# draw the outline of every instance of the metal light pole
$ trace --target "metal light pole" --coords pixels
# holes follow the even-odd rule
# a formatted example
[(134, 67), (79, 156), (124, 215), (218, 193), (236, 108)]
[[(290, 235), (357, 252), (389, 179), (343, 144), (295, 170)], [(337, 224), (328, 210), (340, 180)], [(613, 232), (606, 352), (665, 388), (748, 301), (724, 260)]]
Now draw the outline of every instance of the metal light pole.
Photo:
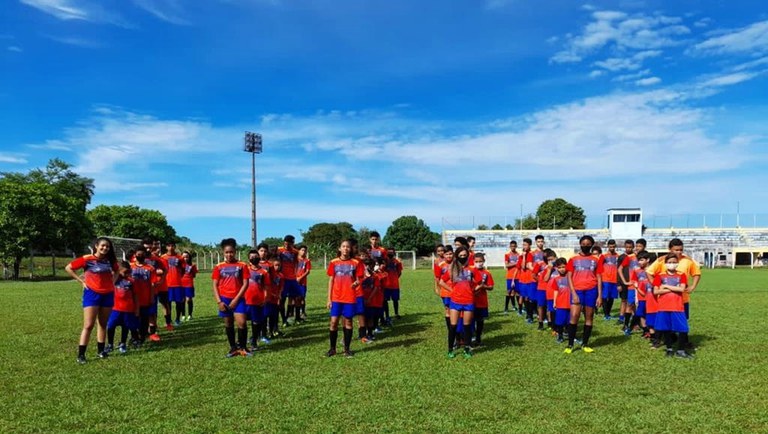
[(262, 138), (261, 134), (246, 131), (244, 139), (244, 151), (252, 154), (252, 190), (251, 194), (252, 204), (252, 211), (251, 215), (252, 223), (251, 233), (252, 237), (252, 246), (254, 249), (257, 244), (256, 215), (256, 174), (255, 155), (262, 153)]

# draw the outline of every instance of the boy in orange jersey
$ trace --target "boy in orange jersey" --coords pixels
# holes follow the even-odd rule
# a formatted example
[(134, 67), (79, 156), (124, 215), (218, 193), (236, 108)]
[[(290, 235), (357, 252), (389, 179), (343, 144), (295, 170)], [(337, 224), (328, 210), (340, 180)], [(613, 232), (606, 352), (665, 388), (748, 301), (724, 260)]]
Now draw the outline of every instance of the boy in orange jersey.
[(252, 329), (249, 352), (258, 351), (258, 345), (259, 337), (262, 337), (264, 343), (270, 343), (266, 337), (266, 325), (264, 312), (265, 308), (267, 288), (271, 285), (269, 272), (259, 266), (259, 256), (257, 250), (251, 250), (248, 254), (248, 263), (249, 273), (248, 286), (244, 295), (248, 319), (251, 323)]
[(572, 353), (578, 323), (583, 310), (585, 314), (585, 323), (582, 342), (582, 351), (589, 354), (594, 351), (589, 345), (593, 324), (594, 309), (601, 306), (601, 280), (602, 270), (598, 263), (598, 258), (591, 253), (594, 242), (593, 236), (585, 235), (579, 239), (580, 250), (577, 256), (570, 258), (566, 266), (571, 294), (571, 316), (569, 326), (568, 348), (564, 351), (567, 355)]
[(155, 268), (145, 262), (148, 255), (147, 249), (142, 246), (137, 248), (134, 254), (134, 260), (132, 264), (131, 276), (133, 281), (134, 290), (137, 294), (139, 310), (139, 340), (136, 346), (140, 346), (148, 338), (153, 341), (159, 341), (160, 337), (156, 332), (156, 325), (152, 322), (152, 318), (156, 318), (157, 311), (156, 294), (155, 289), (156, 283)]
[[(236, 241), (231, 238), (222, 240), (221, 246), (225, 260), (215, 266), (212, 274), (214, 298), (219, 310), (219, 317), (223, 318), (227, 337), (230, 348), (226, 356), (228, 358), (239, 356), (252, 356), (251, 352), (247, 350), (247, 329), (246, 325), (247, 317), (247, 311), (244, 296), (249, 284), (250, 272), (246, 264), (237, 260), (236, 256)], [(237, 328), (237, 342), (235, 338), (235, 324)]]
[(544, 251), (545, 257), (545, 261), (536, 263), (534, 266), (534, 275), (537, 281), (536, 286), (535, 299), (537, 307), (538, 317), (538, 331), (544, 331), (544, 322), (547, 317), (547, 296), (546, 292), (549, 279), (553, 270), (555, 260), (558, 258), (556, 254), (552, 249), (547, 249)]
[[(689, 329), (683, 305), (683, 298), (687, 285), (687, 276), (677, 270), (679, 261), (676, 255), (670, 254), (664, 258), (665, 264), (665, 271), (654, 276), (653, 286), (658, 302), (658, 311), (655, 323), (656, 330), (662, 334), (666, 349), (666, 357), (675, 356), (686, 359), (694, 357), (686, 352)], [(678, 349), (676, 353), (673, 348), (676, 332), (679, 336), (678, 341)]]
[(516, 302), (517, 280), (518, 267), (517, 265), (520, 255), (517, 251), (517, 242), (513, 240), (509, 242), (509, 251), (505, 253), (504, 260), (506, 271), (506, 284), (507, 292), (505, 302), (504, 314), (507, 315), (509, 310), (510, 302), (512, 306), (512, 310), (516, 310)]
[(395, 317), (396, 319), (400, 319), (399, 311), (400, 291), (400, 286), (399, 279), (402, 274), (403, 266), (402, 262), (396, 257), (394, 248), (388, 248), (387, 255), (385, 264), (386, 278), (384, 282), (384, 297), (385, 295), (384, 308), (385, 320), (387, 324), (391, 326), (391, 321), (389, 309), (389, 301), (392, 301)]
[(327, 299), (327, 307), (330, 312), (329, 334), (330, 348), (326, 355), (330, 357), (335, 355), (338, 336), (338, 326), (342, 317), (344, 353), (346, 357), (353, 357), (354, 353), (351, 350), (353, 319), (357, 311), (356, 290), (364, 276), (363, 269), (352, 255), (352, 244), (349, 240), (345, 240), (340, 245), (337, 258), (331, 260), (326, 271), (329, 277)]
[(368, 257), (363, 262), (365, 269), (365, 273), (361, 285), (364, 297), (365, 310), (366, 332), (361, 339), (362, 343), (372, 343), (375, 339), (375, 331), (383, 312), (384, 298), (384, 292), (383, 283), (386, 279), (385, 264), (384, 258), (375, 259)]
[[(186, 265), (182, 256), (177, 253), (175, 243), (171, 241), (166, 242), (166, 253), (161, 256), (167, 265), (167, 270), (166, 281), (168, 288), (168, 304), (170, 308), (170, 303), (174, 303), (176, 308), (176, 316), (174, 326), (178, 327), (181, 322), (181, 317), (185, 315), (185, 292), (181, 282)], [(170, 317), (170, 310), (168, 316)]]
[(629, 335), (633, 327), (638, 324), (643, 328), (643, 338), (650, 338), (649, 330), (646, 321), (646, 313), (647, 299), (649, 295), (653, 296), (653, 290), (651, 286), (653, 276), (647, 270), (650, 260), (650, 254), (647, 252), (641, 252), (637, 255), (639, 267), (630, 273), (630, 281), (636, 292), (637, 302), (636, 311), (632, 321), (629, 325), (629, 334), (625, 330), (625, 334)]
[[(150, 247), (148, 250), (148, 256), (145, 262), (155, 268), (156, 275), (155, 280), (156, 302), (160, 304), (163, 309), (165, 322), (167, 331), (172, 331), (173, 327), (171, 323), (171, 319), (167, 280), (167, 262), (161, 256), (161, 244), (159, 240), (154, 240), (150, 242)], [(157, 318), (155, 314), (155, 317), (150, 319), (150, 324), (157, 324)]]
[(379, 232), (375, 231), (370, 233), (369, 238), (370, 245), (369, 249), (369, 255), (374, 261), (378, 261), (380, 259), (385, 260), (387, 255), (387, 249), (381, 245), (381, 238)]
[(197, 266), (193, 263), (192, 254), (188, 251), (183, 251), (182, 257), (186, 265), (181, 280), (181, 285), (184, 291), (184, 296), (186, 303), (186, 315), (184, 318), (185, 321), (189, 321), (193, 319), (193, 313), (195, 292), (194, 281), (198, 272)]
[(482, 334), (484, 330), (485, 319), (489, 317), (489, 308), (488, 295), (487, 291), (493, 290), (494, 286), (494, 282), (493, 277), (489, 271), (485, 268), (485, 255), (480, 252), (476, 252), (474, 259), (474, 268), (480, 273), (480, 281), (475, 289), (474, 300), (474, 308), (475, 334), (474, 341), (472, 346), (476, 348), (482, 346)]
[(283, 291), (283, 276), (281, 272), (281, 263), (280, 258), (275, 255), (271, 255), (268, 260), (271, 285), (268, 286), (265, 303), (265, 314), (268, 325), (269, 337), (271, 339), (284, 335), (279, 328), (280, 297)]
[(554, 268), (556, 272), (551, 278), (548, 285), (553, 295), (555, 312), (554, 319), (554, 329), (557, 334), (556, 342), (560, 343), (564, 342), (564, 331), (569, 322), (571, 305), (570, 288), (567, 273), (567, 260), (564, 258), (559, 258), (555, 261)]
[(297, 275), (297, 280), (300, 286), (300, 295), (297, 300), (296, 321), (298, 322), (302, 322), (306, 320), (306, 309), (305, 302), (307, 291), (307, 278), (311, 271), (312, 267), (311, 261), (308, 257), (308, 249), (306, 245), (300, 245), (299, 247)]
[(607, 241), (607, 252), (599, 256), (599, 260), (603, 269), (602, 280), (602, 304), (604, 319), (607, 321), (612, 319), (611, 312), (614, 301), (618, 296), (618, 262), (619, 256), (616, 250), (617, 245), (615, 240), (611, 239)]
[(108, 321), (107, 328), (108, 343), (105, 352), (112, 352), (114, 343), (114, 339), (117, 326), (121, 326), (121, 338), (117, 349), (122, 354), (127, 353), (126, 343), (129, 331), (134, 342), (138, 342), (139, 316), (139, 310), (138, 297), (134, 289), (133, 284), (131, 266), (127, 261), (119, 262), (118, 277), (115, 283), (115, 301), (114, 306)]
[[(701, 277), (701, 270), (699, 264), (691, 258), (683, 253), (684, 247), (683, 241), (677, 237), (668, 242), (669, 254), (676, 256), (678, 260), (677, 270), (688, 277), (688, 285), (683, 295), (683, 300), (686, 319), (690, 318), (690, 294), (694, 292), (698, 285)], [(659, 274), (665, 272), (664, 261), (664, 255), (651, 265), (649, 271), (654, 274)]]
[[(518, 290), (525, 304), (526, 318), (527, 323), (533, 324), (533, 313), (535, 309), (535, 305), (533, 299), (535, 295), (536, 285), (535, 279), (533, 274), (534, 264), (533, 256), (531, 249), (532, 240), (526, 237), (523, 241), (523, 250), (518, 263)], [(522, 312), (520, 307), (518, 307), (519, 314)]]
[(284, 328), (289, 326), (289, 320), (294, 314), (297, 299), (300, 297), (301, 289), (297, 279), (296, 271), (298, 267), (298, 249), (295, 248), (295, 237), (292, 235), (286, 235), (283, 240), (283, 245), (277, 249), (277, 256), (280, 261), (280, 269), (283, 276), (283, 289), (280, 298), (280, 313)]
[(438, 263), (436, 261), (434, 271), (436, 286), (436, 292), (441, 299), (444, 307), (445, 321), (447, 328), (450, 329), (450, 317), (449, 313), (450, 301), (450, 289), (440, 283), (442, 280), (443, 275), (449, 271), (453, 260), (453, 247), (449, 245), (444, 246), (443, 260)]

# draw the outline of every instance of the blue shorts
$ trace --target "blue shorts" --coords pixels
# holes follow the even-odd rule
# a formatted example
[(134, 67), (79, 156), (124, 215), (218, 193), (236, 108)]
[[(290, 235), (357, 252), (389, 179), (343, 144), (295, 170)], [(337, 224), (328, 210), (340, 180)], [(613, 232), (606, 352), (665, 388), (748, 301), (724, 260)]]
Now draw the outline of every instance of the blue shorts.
[(275, 316), (279, 313), (279, 305), (270, 303), (265, 303), (264, 308), (263, 306), (265, 318), (266, 317)]
[(124, 327), (130, 330), (138, 330), (139, 326), (139, 318), (135, 316), (133, 312), (122, 312), (113, 310), (110, 315), (107, 325), (107, 329), (112, 329), (118, 326)]
[(349, 319), (353, 318), (357, 312), (357, 303), (348, 303), (332, 302), (330, 313), (330, 317), (337, 317), (342, 316)]
[(618, 289), (618, 283), (602, 282), (602, 292), (601, 296), (605, 299), (614, 299), (619, 298)]
[(650, 328), (654, 328), (655, 330), (655, 325), (657, 313), (647, 313), (646, 311), (646, 326)]
[(646, 313), (646, 302), (644, 301), (639, 301), (636, 310), (635, 315), (639, 317), (645, 317)]
[(461, 304), (451, 301), (450, 304), (450, 309), (453, 310), (469, 312), (474, 312), (474, 304)]
[(687, 333), (690, 330), (684, 312), (673, 312), (659, 311), (656, 315), (654, 327), (656, 331), (667, 331)]
[(686, 320), (688, 320), (690, 316), (690, 304), (688, 303), (684, 303), (684, 308), (685, 316)]
[(264, 322), (265, 318), (265, 306), (261, 305), (246, 305), (246, 309), (247, 317), (252, 323), (260, 323)]
[(570, 309), (557, 308), (555, 311), (555, 326), (564, 326), (568, 324), (570, 319)]
[(365, 307), (365, 310), (364, 314), (366, 318), (377, 318), (382, 316), (383, 312), (383, 308), (381, 307)]
[(299, 297), (304, 298), (306, 297), (307, 291), (307, 286), (305, 285), (301, 285), (300, 283), (299, 288), (300, 286)]
[(190, 299), (195, 297), (195, 288), (193, 287), (184, 287), (184, 295), (186, 298), (190, 298)]
[(632, 289), (628, 289), (627, 302), (629, 304), (636, 304), (637, 300), (636, 299), (636, 290)]
[(157, 306), (156, 302), (148, 306), (140, 306), (140, 316), (143, 317), (156, 316), (157, 314)]
[(548, 312), (555, 312), (556, 310), (554, 306), (554, 300), (547, 300), (546, 303), (546, 308)]
[(111, 308), (114, 304), (114, 292), (109, 293), (105, 294), (98, 293), (88, 288), (83, 289), (82, 304), (82, 308), (91, 307), (107, 307)]
[(587, 307), (594, 308), (596, 307), (597, 297), (597, 288), (593, 288), (586, 290), (576, 290), (576, 294), (578, 295), (580, 302), (583, 307)]
[(384, 292), (384, 296), (386, 301), (399, 301), (400, 299), (400, 291), (401, 290), (392, 288), (393, 289), (386, 289), (385, 287)]
[(511, 294), (514, 290), (514, 280), (512, 279), (506, 279), (506, 284), (507, 292)]
[(284, 279), (284, 285), (283, 289), (281, 293), (281, 298), (293, 298), (301, 296), (301, 285), (299, 285), (298, 281), (294, 279)]
[(451, 303), (451, 301), (450, 297), (442, 297), (442, 300), (444, 307), (449, 308)]
[[(234, 314), (247, 314), (247, 310), (246, 305), (243, 298), (241, 298), (235, 308), (230, 310), (224, 311), (225, 312), (219, 311), (218, 316), (223, 318), (228, 317), (233, 317)], [(222, 296), (220, 296), (221, 301), (228, 305), (232, 302), (233, 298), (229, 298)]]
[(539, 307), (545, 307), (547, 302), (546, 297), (546, 290), (540, 290), (536, 289), (533, 298)]
[(356, 308), (355, 313), (357, 315), (364, 315), (365, 313), (365, 307), (364, 298), (365, 297), (361, 296), (356, 298), (355, 304)]
[(173, 302), (180, 303), (185, 301), (185, 291), (183, 287), (169, 287), (168, 296), (169, 294), (169, 301)]
[(477, 319), (481, 319), (481, 320), (489, 317), (489, 309), (487, 308), (475, 308), (474, 311), (474, 318)]

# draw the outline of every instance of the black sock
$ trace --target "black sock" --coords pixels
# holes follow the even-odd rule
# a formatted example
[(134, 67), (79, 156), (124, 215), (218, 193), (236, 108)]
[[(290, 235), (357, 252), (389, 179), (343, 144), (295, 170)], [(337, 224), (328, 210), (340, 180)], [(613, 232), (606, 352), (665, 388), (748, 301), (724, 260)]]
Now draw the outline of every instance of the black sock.
[(177, 312), (176, 319), (178, 322), (181, 318), (181, 317), (186, 315), (185, 308), (185, 303), (183, 302), (177, 302), (176, 304), (176, 308)]
[(589, 341), (591, 334), (593, 326), (591, 325), (586, 325), (584, 326), (583, 339), (583, 346), (588, 346)]
[(379, 328), (379, 318), (375, 317), (374, 317), (372, 321), (373, 327), (374, 330), (378, 328)]
[(279, 313), (281, 321), (284, 322), (286, 321), (286, 312), (285, 299), (281, 299), (280, 301), (279, 308)]
[[(109, 345), (113, 345), (114, 343), (114, 338), (116, 330), (116, 328), (108, 328), (107, 333), (107, 343), (108, 341)], [(125, 327), (122, 328), (125, 330)]]
[(449, 323), (448, 328), (448, 348), (449, 352), (453, 350), (453, 348), (456, 338), (456, 331), (457, 327), (456, 326)]
[(131, 337), (134, 342), (137, 341), (141, 340), (139, 330), (131, 330)]
[(449, 317), (445, 317), (445, 322), (448, 330), (450, 331), (451, 328), (450, 319)]
[(149, 324), (149, 320), (147, 316), (142, 316), (140, 319), (140, 323), (139, 334), (141, 341), (145, 340), (148, 334)]
[(388, 300), (387, 302), (386, 300), (384, 303), (384, 315), (387, 320), (390, 319), (389, 304)]
[(569, 322), (568, 327), (568, 345), (569, 347), (573, 347), (575, 338), (577, 325), (575, 324), (570, 324)]
[(611, 315), (612, 307), (614, 303), (614, 299), (608, 299), (608, 304), (607, 315)]
[(557, 326), (558, 338), (562, 340), (564, 336), (564, 326)]
[(395, 300), (393, 300), (393, 307), (395, 315), (396, 316), (400, 315), (399, 314), (399, 301)]
[(365, 332), (366, 328), (364, 327), (358, 327), (358, 338), (361, 339), (365, 337)]
[(478, 320), (476, 324), (476, 344), (480, 344), (482, 340), (482, 334), (484, 327), (484, 320)]
[(293, 316), (294, 316), (294, 312), (295, 306), (293, 305), (289, 305), (287, 309), (287, 312), (286, 317), (289, 318)]
[(508, 311), (511, 299), (511, 298), (508, 294), (505, 299), (505, 305), (504, 310), (505, 312)]
[(625, 312), (624, 323), (624, 327), (627, 328), (628, 328), (633, 316), (631, 313), (632, 312), (627, 312), (626, 314)]
[(465, 324), (464, 327), (463, 334), (464, 344), (465, 350), (470, 350), (471, 346), (471, 334), (472, 332), (471, 328), (471, 324)]
[(518, 308), (517, 306), (518, 313), (522, 313), (524, 302), (521, 297), (518, 296), (517, 299), (518, 305), (517, 303)]
[(149, 328), (149, 333), (152, 334), (156, 334), (157, 330), (157, 326), (156, 324), (154, 325), (150, 325)]
[(647, 326), (642, 328), (644, 334), (647, 333), (649, 333), (649, 329)]
[(335, 350), (337, 345), (338, 335), (338, 330), (330, 330), (329, 334), (330, 342), (330, 348), (331, 350)]
[(343, 331), (344, 347), (345, 351), (349, 351), (350, 349), (352, 339), (353, 331), (351, 328), (344, 328)]
[(253, 348), (257, 347), (258, 341), (259, 336), (260, 324), (256, 323), (252, 323), (252, 332)]
[(540, 322), (539, 320), (538, 325), (539, 329), (543, 329), (543, 320), (542, 322), (540, 317)]
[(128, 335), (128, 328), (124, 326), (123, 326), (121, 330), (121, 343), (124, 344), (126, 343)]
[(243, 349), (247, 348), (247, 331), (248, 331), (247, 327), (237, 328), (238, 342), (238, 344), (239, 348)]
[(673, 348), (674, 337), (674, 333), (669, 331), (662, 333), (663, 337), (664, 343), (668, 351), (671, 351)]
[(105, 347), (105, 343), (103, 342), (97, 342), (97, 352), (100, 353), (104, 352)]
[(170, 325), (171, 323), (171, 316), (169, 313), (168, 315), (164, 315), (164, 317), (166, 325)]
[(603, 312), (604, 316), (609, 316), (609, 303), (608, 299), (604, 298), (603, 297), (602, 302)]
[(230, 347), (230, 349), (234, 349), (236, 348), (235, 335), (234, 326), (225, 326), (225, 330), (226, 334)]
[(301, 313), (302, 309), (301, 306), (296, 306), (295, 309), (295, 320), (298, 321), (301, 319)]
[(87, 345), (79, 345), (78, 348), (78, 357), (85, 357), (86, 349), (87, 349)]
[(688, 333), (685, 333), (681, 332), (680, 334), (679, 332), (678, 350), (686, 350), (687, 346), (688, 346), (689, 338)]
[(193, 313), (194, 303), (192, 299), (190, 299), (187, 303), (187, 304), (188, 315), (191, 317)]

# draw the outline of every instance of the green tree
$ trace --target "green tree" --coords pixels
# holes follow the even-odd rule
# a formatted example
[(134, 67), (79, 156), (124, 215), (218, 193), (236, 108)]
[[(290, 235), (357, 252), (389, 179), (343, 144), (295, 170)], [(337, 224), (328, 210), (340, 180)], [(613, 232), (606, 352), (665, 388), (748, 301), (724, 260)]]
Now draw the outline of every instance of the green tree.
[(477, 226), (477, 230), (488, 230), (489, 228), (488, 226), (484, 224), (481, 224)]
[(274, 248), (278, 247), (283, 246), (283, 238), (279, 237), (266, 237), (260, 242), (266, 244), (270, 246), (270, 248)]
[(544, 201), (538, 208), (536, 214), (540, 228), (552, 229), (584, 229), (585, 225), (586, 217), (583, 209), (561, 198), (557, 198)]
[(512, 224), (507, 224), (504, 229), (509, 230), (514, 230), (516, 229), (515, 226), (511, 225)]
[(490, 228), (493, 230), (504, 230), (504, 227), (503, 228), (499, 223), (495, 224)]
[(331, 223), (324, 222), (318, 223), (312, 226), (305, 232), (301, 232), (303, 243), (308, 246), (310, 257), (321, 257), (324, 255), (334, 256), (342, 240), (358, 237), (353, 225), (347, 222)]
[(391, 247), (397, 250), (415, 250), (418, 255), (429, 255), (433, 250), (435, 245), (439, 243), (440, 237), (439, 233), (432, 232), (428, 225), (425, 224), (423, 220), (419, 219), (415, 216), (402, 216), (393, 221), (386, 232), (383, 242), (387, 247)]
[(144, 209), (131, 205), (124, 206), (116, 205), (100, 205), (86, 212), (88, 217), (93, 225), (94, 230), (97, 235), (112, 236), (126, 238), (140, 238), (149, 237), (156, 238), (164, 242), (172, 241), (177, 243), (181, 240), (177, 235), (176, 231), (168, 222), (165, 216), (157, 210)]
[[(530, 214), (525, 216), (522, 220), (522, 229), (528, 230), (537, 229), (537, 224), (536, 217)], [(520, 230), (521, 226), (521, 220), (517, 218), (514, 225), (514, 229)]]

